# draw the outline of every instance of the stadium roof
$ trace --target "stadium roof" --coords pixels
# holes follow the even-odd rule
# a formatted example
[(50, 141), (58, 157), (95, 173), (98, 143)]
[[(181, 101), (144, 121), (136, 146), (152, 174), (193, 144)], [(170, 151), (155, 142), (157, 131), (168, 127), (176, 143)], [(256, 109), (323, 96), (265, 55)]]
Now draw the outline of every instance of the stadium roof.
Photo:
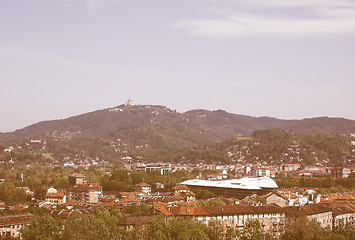
[(275, 181), (268, 177), (243, 177), (245, 178), (228, 180), (218, 181), (214, 181), (195, 179), (185, 181), (179, 184), (183, 185), (201, 187), (212, 187), (223, 188), (244, 189), (256, 190), (261, 189), (273, 189), (278, 188), (278, 187)]

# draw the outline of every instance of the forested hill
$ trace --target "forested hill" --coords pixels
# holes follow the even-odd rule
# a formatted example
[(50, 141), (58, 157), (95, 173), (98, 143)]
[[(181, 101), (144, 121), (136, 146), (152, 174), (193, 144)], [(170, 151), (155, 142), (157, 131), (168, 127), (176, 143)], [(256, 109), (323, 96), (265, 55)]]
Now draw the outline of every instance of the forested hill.
[(154, 148), (154, 145), (162, 147), (166, 145), (173, 146), (209, 144), (222, 140), (233, 135), (249, 135), (259, 129), (278, 128), (302, 133), (317, 130), (324, 132), (336, 134), (351, 133), (355, 133), (355, 121), (341, 118), (330, 118), (326, 117), (305, 119), (301, 120), (284, 120), (268, 117), (253, 117), (234, 114), (221, 110), (214, 111), (200, 110), (194, 110), (183, 113), (179, 113), (164, 106), (143, 105), (129, 106), (121, 105), (116, 107), (92, 112), (60, 120), (46, 121), (31, 125), (22, 129), (9, 133), (0, 133), (0, 144), (4, 144), (20, 138), (27, 138), (49, 136), (67, 136), (70, 138), (74, 136), (87, 137), (99, 137), (107, 139), (122, 139), (135, 145), (148, 144)]

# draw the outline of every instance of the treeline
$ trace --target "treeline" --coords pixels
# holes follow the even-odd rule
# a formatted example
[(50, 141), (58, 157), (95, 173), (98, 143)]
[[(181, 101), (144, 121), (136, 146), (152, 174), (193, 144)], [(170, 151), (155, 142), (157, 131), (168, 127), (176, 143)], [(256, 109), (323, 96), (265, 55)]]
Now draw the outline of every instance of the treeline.
[[(148, 173), (144, 171), (130, 171), (120, 168), (114, 168), (110, 174), (101, 169), (93, 167), (88, 169), (78, 169), (74, 170), (83, 174), (87, 177), (88, 182), (94, 182), (98, 183), (102, 186), (104, 191), (121, 191), (125, 192), (134, 191), (135, 185), (143, 181), (151, 185), (153, 192), (157, 191), (164, 192), (173, 190), (171, 189), (181, 182), (194, 177), (198, 175), (198, 172), (191, 173), (184, 171), (178, 171), (165, 175), (161, 175), (160, 172), (156, 172)], [(17, 203), (26, 203), (26, 197), (16, 197), (19, 192), (25, 196), (24, 191), (16, 189), (16, 187), (29, 187), (32, 191), (41, 186), (51, 186), (58, 189), (66, 189), (69, 185), (69, 175), (75, 171), (71, 168), (57, 167), (52, 168), (48, 166), (44, 166), (37, 164), (31, 167), (19, 166), (18, 168), (9, 170), (4, 169), (0, 169), (0, 178), (6, 179), (4, 184), (0, 184), (0, 199), (10, 204)], [(164, 189), (157, 188), (157, 183), (161, 183), (164, 184)], [(201, 192), (201, 198), (207, 197), (209, 193)]]
[[(150, 221), (145, 228), (137, 226), (132, 230), (126, 231), (118, 225), (123, 215), (117, 208), (110, 211), (102, 209), (96, 209), (94, 213), (90, 215), (71, 214), (66, 219), (54, 218), (48, 215), (38, 216), (34, 218), (30, 225), (21, 230), (23, 240), (37, 240), (45, 239), (58, 240), (85, 239), (90, 240), (103, 239), (120, 240), (118, 239), (135, 240), (229, 240), (235, 239), (248, 240), (267, 240), (272, 239), (271, 236), (264, 232), (258, 220), (248, 221), (243, 229), (239, 229), (229, 228), (225, 231), (222, 225), (216, 221), (212, 221), (207, 225), (192, 218), (161, 217)], [(314, 221), (310, 221), (305, 218), (300, 218), (293, 223), (278, 239), (285, 240), (353, 240), (355, 236), (355, 231), (353, 227), (345, 225), (340, 225), (332, 230), (322, 228)]]
[(331, 191), (332, 192), (342, 192), (355, 189), (355, 174), (351, 174), (348, 178), (335, 178), (331, 177), (321, 178), (303, 178), (305, 177), (297, 178), (291, 178), (293, 177), (277, 179), (276, 182), (280, 188), (291, 188), (295, 187), (304, 188), (318, 188), (327, 189)]
[[(148, 173), (144, 171), (134, 171), (130, 172), (126, 170), (122, 169), (118, 169), (113, 171), (111, 175), (104, 175), (101, 180), (101, 184), (105, 191), (133, 191), (135, 185), (139, 183), (144, 181), (152, 186), (152, 191), (162, 191), (160, 192), (168, 191), (172, 191), (172, 188), (181, 182), (187, 180), (191, 176), (190, 173), (183, 171), (177, 171), (173, 173), (170, 173), (166, 175), (161, 175), (160, 172), (156, 172)], [(155, 183), (160, 183), (164, 184), (164, 189), (158, 189)]]

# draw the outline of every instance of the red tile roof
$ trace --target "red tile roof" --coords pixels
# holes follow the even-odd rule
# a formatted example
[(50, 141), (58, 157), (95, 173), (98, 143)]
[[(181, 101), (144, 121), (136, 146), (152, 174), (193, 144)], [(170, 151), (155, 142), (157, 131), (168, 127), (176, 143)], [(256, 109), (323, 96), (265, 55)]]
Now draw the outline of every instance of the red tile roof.
[(137, 184), (134, 186), (139, 187), (148, 187), (152, 186), (144, 182)]
[(301, 209), (305, 214), (310, 215), (319, 214), (317, 213), (331, 212), (332, 210), (328, 206), (321, 204), (312, 204), (310, 205), (306, 205), (301, 207)]
[(214, 215), (212, 216), (223, 215), (247, 214), (251, 214), (274, 213), (281, 213), (282, 209), (278, 207), (274, 206), (259, 206), (239, 205), (222, 205), (218, 206), (214, 206), (194, 207), (188, 207), (184, 206), (178, 207), (167, 207), (167, 210), (174, 215), (180, 215), (203, 216), (207, 216)]
[(75, 177), (86, 178), (86, 176), (80, 173), (72, 173), (74, 174), (70, 174), (69, 177)]
[(173, 190), (191, 190), (189, 188), (183, 185), (181, 185), (173, 187)]
[(95, 183), (91, 183), (93, 184), (82, 184), (71, 186), (68, 187), (67, 191), (89, 191), (94, 190), (98, 191), (102, 190), (102, 188), (99, 184)]
[(48, 193), (44, 196), (46, 197), (59, 198), (63, 198), (65, 196), (65, 192), (63, 191), (55, 193)]
[(33, 215), (32, 214), (29, 214), (25, 215), (18, 215), (8, 216), (0, 217), (0, 227), (8, 225), (19, 224), (30, 223), (32, 221), (33, 217)]
[(118, 222), (118, 225), (123, 225), (127, 226), (132, 225), (144, 225), (148, 223), (150, 221), (154, 219), (160, 218), (160, 216), (158, 215), (152, 215), (148, 216), (135, 216), (125, 217), (121, 218)]

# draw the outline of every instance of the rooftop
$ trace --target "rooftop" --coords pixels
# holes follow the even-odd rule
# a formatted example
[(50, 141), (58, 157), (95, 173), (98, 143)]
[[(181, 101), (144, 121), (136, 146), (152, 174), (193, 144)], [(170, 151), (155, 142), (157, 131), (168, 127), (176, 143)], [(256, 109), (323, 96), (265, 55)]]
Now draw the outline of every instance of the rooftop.
[(25, 215), (20, 215), (6, 216), (0, 217), (0, 227), (3, 226), (9, 225), (18, 224), (28, 223), (32, 221), (33, 216), (32, 214), (29, 214)]
[(196, 179), (188, 180), (181, 183), (182, 185), (193, 186), (199, 186), (224, 188), (243, 189), (247, 189), (256, 190), (265, 188), (272, 189), (278, 188), (278, 187), (275, 181), (268, 177), (243, 177), (245, 178), (228, 180), (218, 181), (212, 181)]

